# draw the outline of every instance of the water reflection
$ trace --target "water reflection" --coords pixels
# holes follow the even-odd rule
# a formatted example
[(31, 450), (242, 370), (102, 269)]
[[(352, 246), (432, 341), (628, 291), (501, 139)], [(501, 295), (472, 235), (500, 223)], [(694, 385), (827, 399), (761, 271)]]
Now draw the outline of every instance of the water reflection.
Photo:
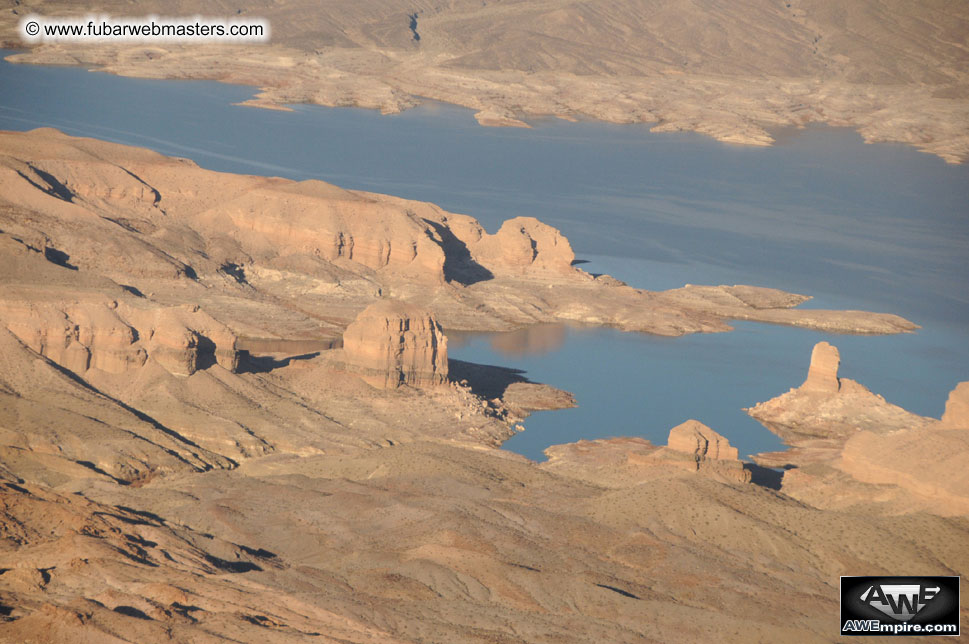
[(459, 349), (465, 347), (475, 338), (486, 337), (492, 350), (501, 356), (508, 357), (540, 356), (559, 350), (564, 345), (567, 334), (566, 325), (559, 323), (539, 324), (530, 327), (508, 332), (499, 332), (483, 334), (459, 331), (446, 331), (451, 349)]

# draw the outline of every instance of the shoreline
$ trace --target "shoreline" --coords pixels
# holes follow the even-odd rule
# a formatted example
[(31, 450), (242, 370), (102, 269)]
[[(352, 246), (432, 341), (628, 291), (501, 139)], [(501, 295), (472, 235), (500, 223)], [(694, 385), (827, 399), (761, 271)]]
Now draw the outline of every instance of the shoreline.
[[(75, 67), (127, 77), (162, 80), (207, 80), (253, 88), (253, 95), (239, 104), (246, 107), (287, 111), (289, 103), (330, 107), (355, 107), (393, 115), (429, 100), (468, 109), (481, 127), (531, 127), (530, 120), (556, 119), (571, 122), (585, 121), (648, 127), (650, 132), (694, 132), (726, 144), (760, 147), (775, 145), (774, 131), (818, 124), (852, 129), (866, 143), (901, 143), (959, 166), (969, 158), (969, 106), (951, 102), (935, 103), (915, 89), (889, 86), (878, 90), (886, 95), (871, 95), (872, 89), (828, 82), (820, 85), (801, 79), (678, 77), (672, 85), (669, 75), (624, 78), (545, 75), (539, 78), (513, 71), (477, 73), (470, 71), (454, 75), (454, 79), (469, 78), (470, 89), (460, 90), (448, 84), (447, 76), (425, 78), (426, 86), (401, 77), (325, 69), (304, 52), (284, 50), (249, 57), (246, 63), (234, 64), (233, 50), (223, 54), (209, 48), (197, 61), (186, 48), (173, 48), (170, 55), (148, 61), (132, 61), (129, 53), (144, 48), (136, 46), (111, 48), (42, 46), (14, 50), (4, 57), (9, 63)], [(805, 118), (805, 108), (777, 105), (776, 90), (783, 96), (807, 92), (836, 101), (841, 110), (818, 106)], [(888, 118), (900, 124), (894, 128), (872, 119), (866, 101), (883, 102), (892, 97), (913, 107)], [(614, 93), (619, 90), (642, 98), (628, 100), (623, 107), (601, 105), (592, 98), (601, 92)], [(273, 63), (274, 58), (301, 58), (310, 72), (297, 65), (279, 69)], [(713, 112), (701, 107), (708, 100), (725, 103)], [(499, 86), (519, 87), (518, 94), (502, 95)], [(330, 72), (339, 74), (339, 83), (326, 76)], [(966, 120), (964, 129), (955, 125)]]

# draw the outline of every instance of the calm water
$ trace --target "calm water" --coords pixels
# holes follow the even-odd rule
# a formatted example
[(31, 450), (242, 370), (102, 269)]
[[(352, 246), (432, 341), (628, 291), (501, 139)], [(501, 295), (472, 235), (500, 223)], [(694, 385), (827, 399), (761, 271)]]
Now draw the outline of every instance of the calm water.
[(689, 283), (748, 283), (813, 294), (811, 305), (897, 312), (924, 326), (918, 334), (888, 338), (837, 337), (765, 325), (741, 324), (735, 333), (668, 339), (605, 330), (561, 329), (542, 340), (480, 336), (452, 342), (454, 357), (525, 369), (528, 377), (574, 391), (580, 408), (534, 415), (508, 447), (537, 459), (546, 445), (581, 438), (635, 433), (662, 442), (670, 427), (693, 416), (726, 434), (743, 454), (778, 447), (777, 439), (739, 411), (803, 381), (811, 345), (826, 337), (842, 349), (843, 373), (915, 412), (939, 416), (947, 393), (959, 380), (969, 380), (969, 171), (900, 145), (866, 145), (851, 131), (822, 127), (779, 133), (780, 145), (765, 149), (726, 145), (692, 134), (650, 134), (645, 127), (543, 120), (532, 130), (478, 128), (469, 110), (434, 104), (389, 117), (362, 110), (297, 106), (290, 114), (231, 105), (252, 96), (252, 89), (206, 82), (127, 79), (71, 68), (47, 68), (0, 63), (0, 128), (22, 130), (44, 126), (188, 157), (213, 170), (327, 180), (347, 188), (379, 191), (437, 203), (451, 211), (473, 214), (491, 231), (512, 215), (533, 215), (562, 229), (589, 271), (609, 273), (637, 286), (659, 290)]

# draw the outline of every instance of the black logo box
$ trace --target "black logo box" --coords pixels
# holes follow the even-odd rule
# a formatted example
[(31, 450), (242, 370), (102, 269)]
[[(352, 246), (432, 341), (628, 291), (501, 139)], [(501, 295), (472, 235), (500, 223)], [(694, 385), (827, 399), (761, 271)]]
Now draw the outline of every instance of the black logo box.
[[(841, 632), (842, 635), (899, 636), (953, 635), (958, 636), (960, 632), (960, 576), (842, 576), (840, 582), (841, 628), (848, 620), (877, 620), (884, 624), (939, 625), (955, 625), (955, 631), (942, 633), (909, 632)], [(861, 599), (868, 589), (874, 586), (879, 588), (883, 585), (918, 585), (922, 588), (939, 587), (938, 593), (907, 622), (896, 618), (870, 605)]]

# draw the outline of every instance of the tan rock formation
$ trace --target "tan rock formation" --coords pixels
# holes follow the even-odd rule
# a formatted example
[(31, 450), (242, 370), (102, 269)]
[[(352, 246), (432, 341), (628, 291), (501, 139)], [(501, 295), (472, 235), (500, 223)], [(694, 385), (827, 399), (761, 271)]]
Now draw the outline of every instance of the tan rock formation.
[(498, 232), (493, 235), (487, 235), (471, 247), (471, 251), (476, 261), (496, 274), (527, 275), (549, 275), (574, 276), (576, 272), (572, 265), (575, 256), (567, 239), (557, 230), (531, 217), (517, 217), (504, 222)]
[(190, 376), (200, 368), (215, 363), (230, 371), (235, 371), (239, 364), (239, 354), (236, 348), (237, 337), (230, 329), (194, 305), (158, 309), (126, 308), (129, 319), (135, 320), (140, 334), (148, 345), (148, 356), (175, 375)]
[(208, 358), (233, 372), (238, 366), (238, 353), (235, 348), (236, 336), (227, 327), (192, 305), (181, 307), (152, 307), (141, 304), (122, 303), (102, 297), (93, 297), (63, 304), (49, 301), (11, 300), (0, 299), (0, 321), (31, 349), (70, 371), (81, 374), (91, 369), (116, 374), (139, 369), (150, 357), (174, 374), (187, 376), (195, 372)]
[[(865, 569), (969, 574), (966, 521), (915, 513), (901, 521), (886, 516), (870, 492), (906, 494), (918, 504), (940, 492), (959, 497), (963, 479), (928, 478), (930, 489), (904, 482), (915, 470), (886, 453), (883, 472), (849, 457), (834, 477), (818, 474), (824, 493), (846, 481), (867, 493), (853, 497), (861, 512), (833, 512), (813, 506), (806, 486), (798, 500), (752, 485), (733, 448), (705, 426), (675, 430), (670, 449), (638, 438), (561, 445), (542, 466), (495, 447), (514, 433), (510, 414), (571, 404), (569, 396), (492, 367), (460, 368), (467, 385), (398, 388), (399, 383), (442, 383), (451, 372), (438, 312), (473, 328), (508, 327), (559, 317), (669, 334), (726, 330), (728, 317), (785, 314), (795, 324), (801, 296), (747, 287), (696, 287), (658, 295), (564, 269), (566, 254), (554, 250), (544, 263), (548, 230), (525, 225), (510, 238), (535, 241), (536, 256), (496, 253), (490, 278), (475, 261), (475, 244), (486, 237), (473, 219), (423, 204), (318, 185), (212, 173), (149, 152), (41, 131), (0, 137), (0, 536), (0, 641), (227, 641), (269, 644), (300, 642), (697, 642), (719, 636), (732, 641), (828, 641), (839, 576)], [(856, 403), (879, 399), (844, 380), (837, 394), (801, 393), (770, 409), (813, 436), (845, 436), (860, 419), (892, 429), (911, 427), (912, 415), (881, 401), (858, 416)], [(941, 441), (900, 441), (905, 448), (937, 444), (930, 455), (947, 469), (960, 458), (958, 429)], [(895, 318), (826, 312), (827, 322), (856, 328), (904, 329)], [(282, 230), (292, 207), (294, 229), (255, 234), (242, 203), (263, 204)], [(315, 232), (351, 230), (355, 257), (308, 245), (333, 239)], [(330, 350), (352, 318), (383, 294), (428, 302), (429, 310), (385, 299), (346, 328), (347, 348)], [(352, 356), (380, 389), (333, 367)], [(261, 340), (247, 345), (254, 354), (236, 369), (238, 336)], [(407, 249), (415, 235), (424, 235), (441, 253)], [(308, 203), (325, 211), (329, 199), (340, 202), (316, 222)], [(744, 593), (708, 593), (705, 588), (744, 588)], [(411, 269), (431, 276), (410, 280)]]
[(943, 425), (952, 428), (969, 428), (969, 382), (961, 382), (950, 393), (947, 400), (944, 413), (941, 419)]
[(969, 516), (969, 433), (963, 429), (913, 428), (885, 434), (863, 431), (852, 436), (846, 443), (836, 467), (856, 481), (869, 484), (899, 488), (894, 504), (910, 510), (929, 512), (943, 516)]
[(395, 388), (403, 385), (418, 386), (438, 385), (447, 381), (448, 368), (447, 355), (447, 339), (440, 327), (428, 311), (415, 305), (393, 300), (383, 300), (369, 306), (348, 326), (344, 336), (344, 353), (347, 365), (376, 387)]
[(962, 397), (969, 388), (962, 382), (950, 395), (943, 421), (919, 416), (889, 403), (853, 380), (836, 378), (838, 349), (821, 342), (814, 348), (808, 380), (800, 387), (747, 411), (792, 447), (788, 451), (757, 455), (754, 460), (767, 467), (787, 467), (782, 482), (782, 491), (817, 508), (868, 508), (871, 503), (881, 504), (883, 512), (904, 513), (923, 511), (943, 516), (968, 515), (969, 508), (969, 435), (960, 426)]
[(708, 459), (738, 460), (738, 450), (730, 445), (726, 438), (702, 423), (691, 419), (673, 428), (670, 432), (667, 446), (671, 449), (683, 452), (692, 455), (698, 463)]
[(625, 487), (686, 472), (726, 483), (746, 483), (751, 481), (751, 473), (738, 458), (738, 450), (730, 446), (726, 438), (697, 420), (688, 420), (670, 431), (667, 447), (657, 447), (647, 440), (639, 438), (620, 438), (589, 440), (549, 447), (545, 452), (549, 459), (542, 467), (559, 474), (602, 485)]
[(838, 377), (838, 370), (840, 363), (840, 355), (837, 348), (826, 342), (818, 342), (813, 349), (807, 378), (800, 388), (806, 392), (810, 391), (832, 393), (838, 392), (841, 386)]
[(144, 365), (146, 357), (144, 349), (136, 344), (137, 332), (116, 314), (117, 302), (98, 298), (92, 301), (57, 304), (48, 302), (4, 301), (0, 313), (0, 320), (6, 321), (8, 328), (30, 348), (71, 371), (82, 373), (91, 367), (116, 374)]

